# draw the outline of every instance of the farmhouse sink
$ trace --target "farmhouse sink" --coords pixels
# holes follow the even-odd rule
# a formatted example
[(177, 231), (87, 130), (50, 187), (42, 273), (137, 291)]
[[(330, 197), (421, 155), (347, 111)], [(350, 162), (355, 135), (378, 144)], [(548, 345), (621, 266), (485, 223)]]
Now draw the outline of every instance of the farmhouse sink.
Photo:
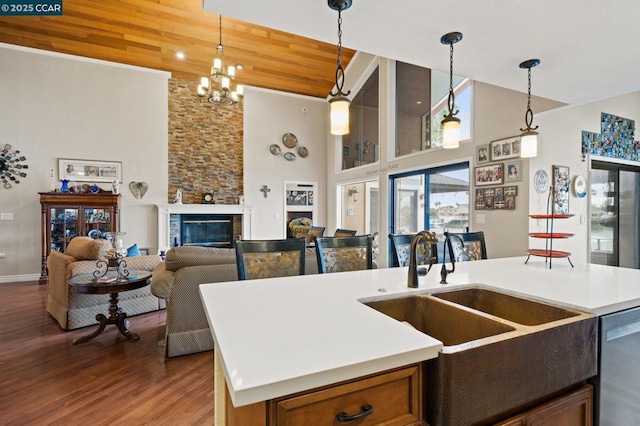
[(437, 358), (425, 361), (424, 370), (426, 419), (431, 426), (447, 425), (491, 424), (538, 404), (546, 397), (591, 377), (597, 373), (596, 340), (597, 325), (596, 316), (505, 294), (495, 291), (474, 287), (438, 293), (422, 293), (360, 301), (364, 304), (398, 321), (406, 322), (416, 329), (441, 341), (444, 346)]
[(580, 315), (580, 313), (551, 305), (530, 300), (482, 288), (469, 288), (465, 289), (436, 293), (432, 296), (442, 299), (499, 317), (522, 325), (533, 326), (547, 323)]
[(405, 322), (422, 332), (441, 341), (446, 346), (453, 346), (504, 333), (514, 331), (515, 328), (502, 322), (442, 303), (435, 299), (422, 296), (410, 296), (373, 301), (364, 304), (399, 321)]

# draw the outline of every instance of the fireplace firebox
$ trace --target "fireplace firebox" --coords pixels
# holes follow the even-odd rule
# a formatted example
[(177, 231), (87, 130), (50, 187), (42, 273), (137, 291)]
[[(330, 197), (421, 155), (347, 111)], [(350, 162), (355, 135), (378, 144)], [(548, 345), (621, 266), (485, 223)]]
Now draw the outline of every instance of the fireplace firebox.
[(234, 234), (233, 215), (207, 214), (198, 215), (192, 214), (182, 214), (180, 217), (180, 245), (190, 245), (225, 248), (233, 247)]

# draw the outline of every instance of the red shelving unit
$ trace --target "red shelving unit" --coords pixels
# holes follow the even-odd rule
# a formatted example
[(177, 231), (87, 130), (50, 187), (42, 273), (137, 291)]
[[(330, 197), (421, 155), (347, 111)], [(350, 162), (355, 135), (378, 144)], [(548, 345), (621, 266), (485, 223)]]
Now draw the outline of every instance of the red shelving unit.
[(531, 256), (544, 257), (548, 259), (549, 265), (550, 269), (552, 265), (551, 259), (556, 258), (567, 258), (567, 259), (572, 267), (574, 266), (569, 257), (572, 253), (553, 249), (553, 241), (557, 239), (564, 239), (572, 237), (573, 233), (564, 233), (554, 232), (554, 220), (559, 219), (566, 219), (572, 217), (574, 214), (530, 214), (529, 217), (533, 219), (539, 219), (546, 220), (546, 232), (535, 232), (529, 233), (529, 236), (533, 238), (545, 239), (545, 249), (534, 249), (530, 248), (525, 250), (528, 255), (525, 265), (528, 262)]

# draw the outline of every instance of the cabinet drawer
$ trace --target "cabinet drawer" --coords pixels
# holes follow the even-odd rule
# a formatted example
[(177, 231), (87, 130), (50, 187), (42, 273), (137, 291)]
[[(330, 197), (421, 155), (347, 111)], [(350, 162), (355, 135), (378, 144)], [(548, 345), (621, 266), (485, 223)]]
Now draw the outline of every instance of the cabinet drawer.
[[(416, 365), (371, 376), (342, 384), (272, 401), (270, 405), (270, 424), (279, 426), (336, 425), (344, 424), (371, 425), (419, 425), (421, 414), (421, 379), (420, 366)], [(362, 418), (356, 422), (352, 421), (340, 422), (336, 418), (340, 412), (347, 416), (352, 416), (363, 413)], [(363, 414), (372, 411), (367, 415)]]

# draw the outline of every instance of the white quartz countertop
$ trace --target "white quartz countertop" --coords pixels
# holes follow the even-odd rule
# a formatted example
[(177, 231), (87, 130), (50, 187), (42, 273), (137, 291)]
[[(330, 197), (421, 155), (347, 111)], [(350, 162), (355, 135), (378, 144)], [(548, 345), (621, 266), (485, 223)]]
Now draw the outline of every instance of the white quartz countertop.
[(306, 276), (207, 284), (200, 285), (200, 291), (233, 405), (237, 407), (418, 362), (436, 357), (442, 346), (441, 342), (360, 303), (361, 299), (382, 298), (397, 294), (416, 292), (431, 292), (469, 285), (496, 288), (508, 293), (600, 315), (640, 306), (640, 270), (577, 263), (573, 269), (565, 259), (554, 259), (551, 270), (542, 258), (533, 258), (525, 265), (525, 257), (518, 257), (460, 263), (456, 263), (456, 271), (447, 277), (448, 285), (440, 285), (440, 265), (435, 265), (428, 275), (420, 278), (420, 287), (414, 290), (407, 287), (407, 267)]

